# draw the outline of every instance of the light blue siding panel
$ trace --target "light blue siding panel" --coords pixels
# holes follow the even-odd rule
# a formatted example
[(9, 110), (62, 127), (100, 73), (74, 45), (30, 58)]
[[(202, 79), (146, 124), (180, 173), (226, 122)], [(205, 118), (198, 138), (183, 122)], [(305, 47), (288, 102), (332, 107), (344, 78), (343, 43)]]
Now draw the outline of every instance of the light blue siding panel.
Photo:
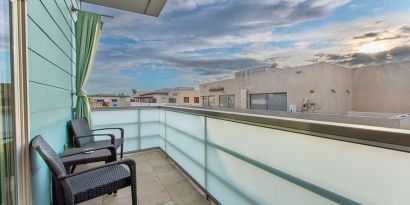
[(66, 90), (49, 86), (48, 85), (40, 84), (36, 82), (30, 81), (29, 83), (30, 93), (29, 91), (30, 103), (29, 101), (30, 107), (30, 111), (31, 113), (43, 111), (48, 110), (58, 109), (71, 106), (72, 105), (71, 100), (71, 90)]
[[(63, 53), (49, 38), (46, 34), (44, 34), (36, 24), (30, 19), (29, 18), (27, 25), (29, 31), (28, 40), (28, 46), (43, 56), (47, 57), (49, 60), (58, 65), (66, 70), (66, 71), (71, 72), (71, 66), (72, 62), (70, 58)], [(31, 69), (30, 65), (29, 64), (29, 69)]]
[[(66, 126), (66, 122), (71, 119), (71, 108), (64, 108), (62, 109), (57, 109), (43, 112), (31, 113), (30, 116), (30, 129), (32, 137), (41, 134), (48, 143), (55, 149), (57, 153), (62, 153), (63, 147), (68, 141)], [(37, 153), (33, 152), (31, 154), (32, 189), (33, 205), (39, 205), (50, 204), (50, 191), (49, 172), (47, 166)]]
[[(27, 14), (51, 37), (53, 41), (59, 45), (62, 49), (68, 55), (72, 58), (71, 51), (73, 48), (72, 43), (71, 32), (68, 27), (61, 23), (57, 26), (58, 18), (52, 13), (56, 13), (55, 9), (51, 8), (57, 6), (51, 1), (43, 1), (38, 0), (34, 1), (29, 1), (28, 4), (30, 4), (31, 11)], [(48, 8), (44, 6), (50, 7)], [(42, 3), (47, 2), (49, 3)]]
[[(54, 65), (36, 53), (29, 49), (28, 56), (29, 62), (33, 72), (29, 72), (29, 79), (32, 81), (41, 82), (50, 85), (67, 89), (71, 89), (71, 83), (72, 85), (71, 78), (72, 78), (71, 73), (66, 71), (61, 68)], [(50, 78), (44, 78), (44, 76), (54, 76)]]
[[(41, 134), (52, 147), (59, 153), (63, 150), (64, 145), (68, 142), (69, 137), (67, 127), (67, 123), (72, 117), (72, 110), (74, 102), (72, 95), (75, 66), (75, 49), (74, 26), (75, 13), (71, 13), (69, 9), (71, 6), (70, 0), (34, 0), (28, 2), (28, 41), (29, 51), (28, 55), (29, 83), (30, 134), (32, 138), (37, 135)], [(32, 152), (31, 157), (32, 169), (31, 167), (32, 181), (32, 197), (33, 205), (42, 205), (51, 203), (49, 172), (47, 167), (42, 159), (36, 153)]]
[[(72, 23), (71, 22), (73, 21), (74, 17), (76, 14), (76, 12), (71, 12), (71, 8), (72, 4), (69, 2), (65, 0), (51, 0), (54, 1), (56, 3), (62, 12), (62, 17), (64, 17), (74, 32), (74, 28)], [(77, 6), (76, 8), (78, 8)]]
[(74, 30), (71, 18), (66, 18), (66, 15), (69, 14), (68, 8), (67, 8), (62, 0), (42, 0), (43, 4), (46, 6), (47, 10), (51, 13), (53, 17), (59, 25), (60, 27), (64, 28), (64, 30), (68, 36), (70, 36), (68, 35), (74, 36)]

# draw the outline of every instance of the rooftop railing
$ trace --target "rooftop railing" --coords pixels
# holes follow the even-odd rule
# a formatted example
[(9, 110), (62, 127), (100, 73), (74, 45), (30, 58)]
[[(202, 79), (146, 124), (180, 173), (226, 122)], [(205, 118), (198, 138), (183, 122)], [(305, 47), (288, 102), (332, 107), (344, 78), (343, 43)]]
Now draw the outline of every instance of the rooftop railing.
[(410, 148), (410, 131), (375, 127), (294, 119), (279, 117), (191, 108), (162, 106), (158, 107), (121, 108), (113, 109), (93, 109), (93, 120), (96, 128), (103, 127), (121, 127), (125, 129), (125, 151), (132, 152), (149, 148), (160, 148), (171, 158), (207, 193), (222, 204), (406, 204), (410, 199), (410, 191), (407, 187), (410, 182)]

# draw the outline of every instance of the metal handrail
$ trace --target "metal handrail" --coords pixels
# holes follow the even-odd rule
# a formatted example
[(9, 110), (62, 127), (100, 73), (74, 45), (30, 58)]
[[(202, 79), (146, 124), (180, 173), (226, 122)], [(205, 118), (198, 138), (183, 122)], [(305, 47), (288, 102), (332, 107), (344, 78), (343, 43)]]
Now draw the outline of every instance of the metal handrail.
[(175, 106), (143, 106), (139, 107), (100, 108), (93, 108), (94, 111), (136, 110), (147, 109), (159, 109), (209, 117), (209, 118), (220, 119), (245, 124), (263, 127), (308, 135), (311, 136), (326, 138), (371, 146), (405, 152), (410, 152), (410, 130), (387, 128), (372, 126), (330, 122), (301, 119), (281, 117), (241, 112), (236, 112), (206, 109), (202, 108), (181, 107)]

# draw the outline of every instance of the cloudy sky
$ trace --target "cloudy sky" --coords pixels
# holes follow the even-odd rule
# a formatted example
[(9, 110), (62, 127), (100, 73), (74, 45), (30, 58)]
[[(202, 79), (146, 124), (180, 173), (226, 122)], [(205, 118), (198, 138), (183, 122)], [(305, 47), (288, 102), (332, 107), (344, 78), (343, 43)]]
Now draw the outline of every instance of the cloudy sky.
[(323, 61), (349, 66), (356, 66), (410, 60), (410, 0), (169, 0), (159, 18), (99, 7), (83, 3), (83, 9), (113, 15), (115, 19), (103, 18), (104, 24), (102, 35), (94, 65), (87, 87), (88, 93), (107, 92), (129, 92), (133, 87), (144, 91), (167, 87), (186, 86), (195, 87), (198, 82), (210, 80), (229, 78), (235, 71), (269, 65), (275, 63), (280, 67), (294, 66)]

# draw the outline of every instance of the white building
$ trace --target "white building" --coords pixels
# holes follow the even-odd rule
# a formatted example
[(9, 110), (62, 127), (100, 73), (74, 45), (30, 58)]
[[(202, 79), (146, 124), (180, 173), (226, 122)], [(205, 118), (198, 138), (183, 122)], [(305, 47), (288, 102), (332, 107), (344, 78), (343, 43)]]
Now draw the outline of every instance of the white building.
[(150, 92), (135, 92), (136, 94), (135, 99), (135, 103), (150, 103), (171, 104), (189, 106), (202, 106), (202, 100), (200, 96), (200, 92), (198, 90), (194, 90), (194, 88), (186, 87), (178, 87), (172, 88), (162, 89)]

